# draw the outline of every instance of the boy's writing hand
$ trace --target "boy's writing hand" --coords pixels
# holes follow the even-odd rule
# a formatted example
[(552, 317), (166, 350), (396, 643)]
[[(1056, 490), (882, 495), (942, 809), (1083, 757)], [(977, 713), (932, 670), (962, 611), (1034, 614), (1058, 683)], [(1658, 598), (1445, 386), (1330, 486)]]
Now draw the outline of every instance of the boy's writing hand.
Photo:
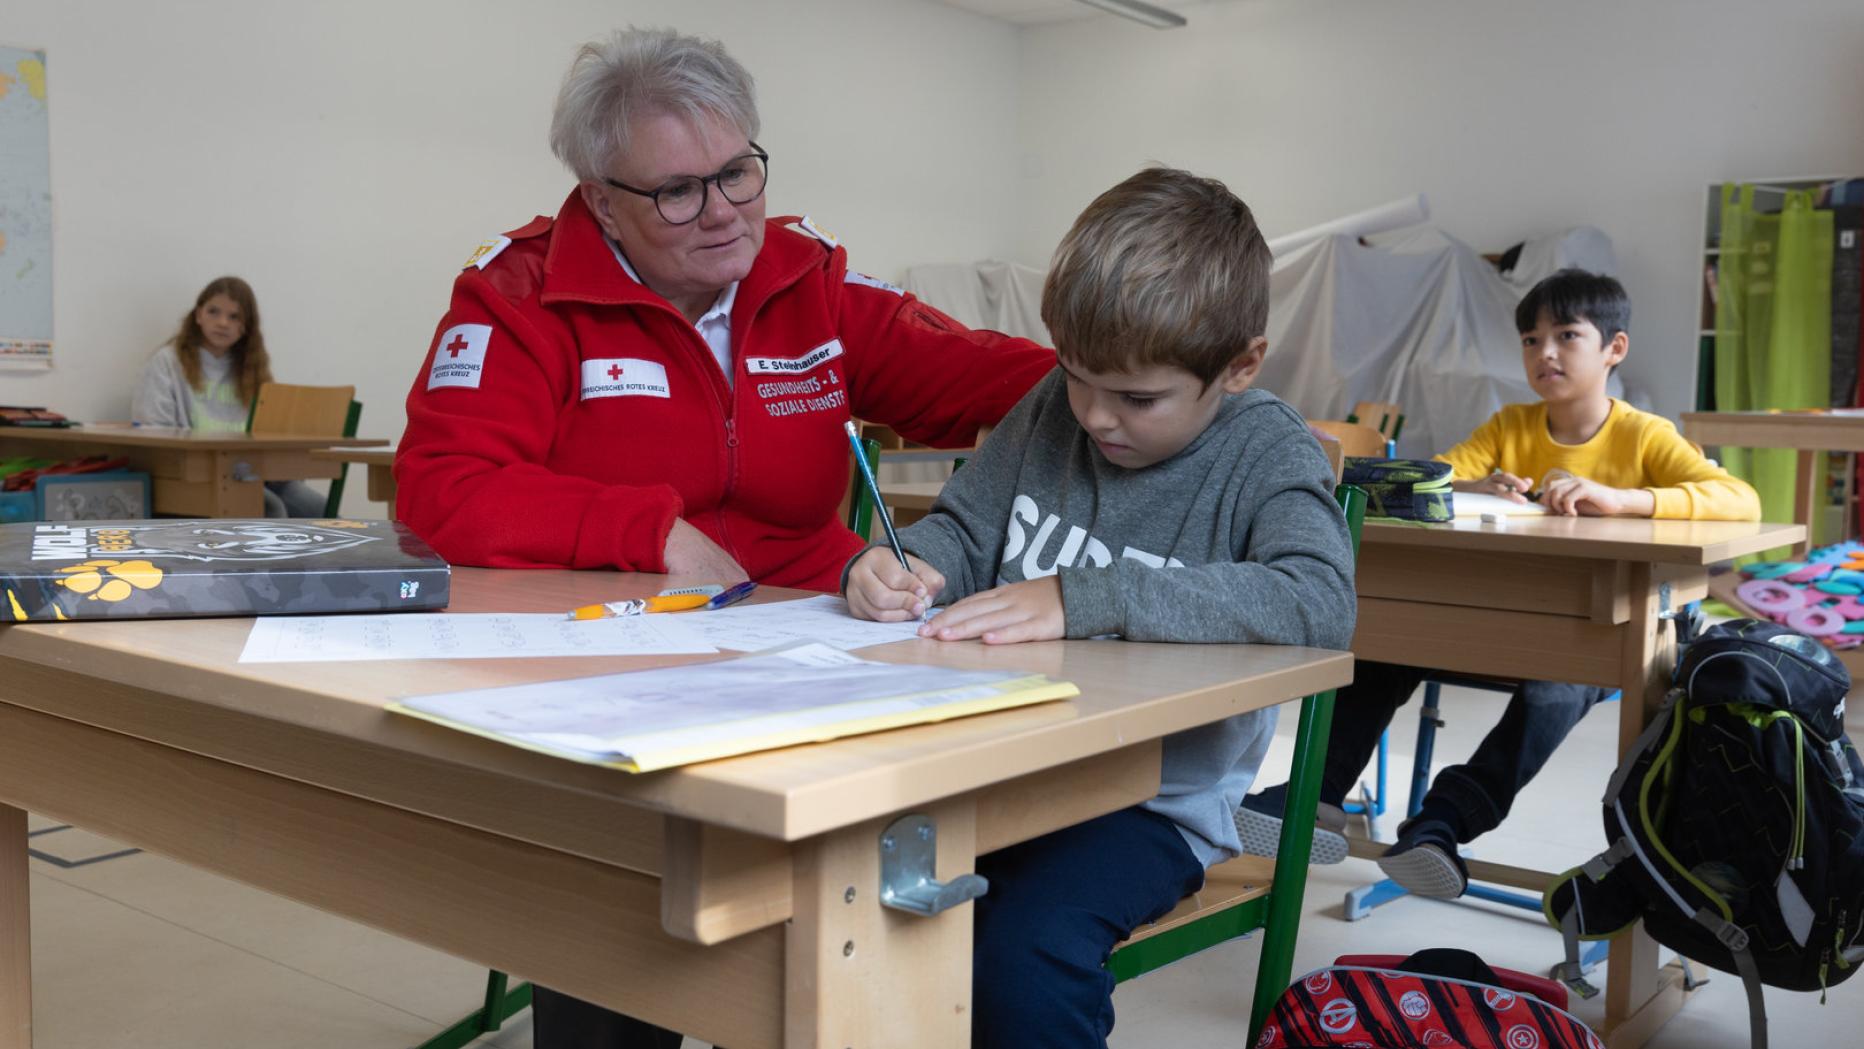
[(880, 622), (901, 622), (920, 618), (946, 584), (942, 574), (918, 557), (908, 554), (907, 558), (913, 569), (911, 573), (902, 569), (892, 551), (884, 547), (874, 547), (858, 558), (849, 573), (846, 594), (851, 613), (857, 617)]
[(1058, 576), (1048, 577), (1010, 584), (977, 594), (955, 603), (922, 627), (919, 632), (921, 636), (947, 641), (981, 638), (987, 645), (1058, 639), (1064, 637), (1065, 619)]
[(1647, 490), (1614, 488), (1560, 471), (1551, 473), (1543, 489), (1540, 501), (1549, 513), (1567, 516), (1609, 516), (1616, 515), (1651, 516), (1655, 508), (1654, 498)]
[(1526, 494), (1531, 491), (1532, 478), (1524, 478), (1502, 471), (1496, 471), (1486, 477), (1476, 480), (1452, 482), (1452, 490), (1494, 495), (1518, 504), (1527, 503)]

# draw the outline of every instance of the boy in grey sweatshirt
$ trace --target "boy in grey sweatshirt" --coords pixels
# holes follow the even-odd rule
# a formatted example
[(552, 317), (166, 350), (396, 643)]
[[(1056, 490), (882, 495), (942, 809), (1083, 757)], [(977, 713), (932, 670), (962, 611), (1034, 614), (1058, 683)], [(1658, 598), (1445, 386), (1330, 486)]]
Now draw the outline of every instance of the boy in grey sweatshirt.
[[(843, 586), (854, 614), (878, 620), (914, 619), (936, 601), (949, 606), (919, 631), (929, 638), (997, 643), (1108, 635), (1147, 641), (1270, 643), (1345, 649), (1352, 635), (1355, 609), (1351, 547), (1326, 460), (1298, 414), (1268, 392), (1250, 389), (1264, 356), (1270, 255), (1247, 207), (1219, 183), (1170, 169), (1149, 169), (1108, 190), (1082, 214), (1059, 248), (1045, 285), (1041, 311), (1057, 346), (1059, 367), (1027, 395), (944, 489), (930, 516), (899, 533), (911, 573), (884, 547), (869, 548), (850, 563)], [(1233, 816), (1267, 750), (1274, 726), (1273, 707), (1165, 738), (1160, 794), (1142, 806), (1007, 849), (979, 863), (993, 887), (978, 904), (975, 1045), (1101, 1046), (1111, 1025), (1111, 979), (1099, 968), (1115, 943), (1201, 885), (1203, 869), (1241, 851)], [(1044, 991), (1000, 1001), (987, 988), (1033, 981)]]

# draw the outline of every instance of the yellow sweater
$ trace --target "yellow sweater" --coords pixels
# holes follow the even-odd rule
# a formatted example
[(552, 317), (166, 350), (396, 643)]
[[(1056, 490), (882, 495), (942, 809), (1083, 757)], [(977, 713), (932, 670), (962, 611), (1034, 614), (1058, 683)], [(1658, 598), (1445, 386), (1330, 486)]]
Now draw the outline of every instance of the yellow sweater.
[(1578, 445), (1557, 444), (1549, 434), (1545, 402), (1505, 406), (1461, 443), (1436, 458), (1452, 464), (1454, 480), (1476, 480), (1498, 469), (1532, 480), (1537, 490), (1550, 470), (1555, 468), (1614, 488), (1643, 488), (1653, 493), (1656, 518), (1735, 520), (1759, 520), (1761, 504), (1754, 489), (1713, 463), (1679, 434), (1670, 420), (1638, 410), (1615, 398), (1606, 422), (1590, 440)]

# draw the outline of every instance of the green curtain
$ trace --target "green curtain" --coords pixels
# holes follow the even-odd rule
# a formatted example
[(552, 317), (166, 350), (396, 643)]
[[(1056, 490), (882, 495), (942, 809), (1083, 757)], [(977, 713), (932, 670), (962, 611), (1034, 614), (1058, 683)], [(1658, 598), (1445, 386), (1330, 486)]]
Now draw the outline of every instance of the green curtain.
[[(1759, 214), (1754, 207), (1754, 187), (1723, 185), (1718, 304), (1716, 314), (1716, 406), (1719, 411), (1826, 407), (1829, 403), (1832, 252), (1834, 248), (1833, 214), (1816, 208), (1812, 191), (1788, 193), (1779, 214)], [(1723, 449), (1724, 466), (1753, 485), (1760, 494), (1764, 520), (1791, 521), (1797, 452), (1789, 449)], [(1824, 476), (1822, 456), (1814, 476)], [(1770, 551), (1765, 557), (1783, 556), (1783, 551)]]

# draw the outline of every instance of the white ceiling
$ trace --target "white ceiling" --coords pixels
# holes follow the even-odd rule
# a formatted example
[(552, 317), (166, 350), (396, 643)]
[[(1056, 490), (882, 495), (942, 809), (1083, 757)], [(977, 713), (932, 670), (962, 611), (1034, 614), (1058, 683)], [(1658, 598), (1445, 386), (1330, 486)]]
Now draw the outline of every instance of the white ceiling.
[[(1114, 19), (1119, 17), (1073, 0), (938, 0), (948, 5), (1019, 24), (1039, 24), (1091, 17)], [(1188, 8), (1201, 0), (1145, 0), (1154, 6), (1170, 9)]]

